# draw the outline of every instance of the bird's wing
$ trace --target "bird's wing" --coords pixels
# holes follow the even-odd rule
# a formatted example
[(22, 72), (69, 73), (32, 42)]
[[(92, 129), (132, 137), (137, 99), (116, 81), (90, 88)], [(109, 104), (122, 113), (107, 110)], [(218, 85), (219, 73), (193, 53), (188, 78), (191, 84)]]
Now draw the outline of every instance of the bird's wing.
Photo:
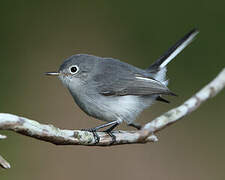
[[(126, 64), (117, 61), (111, 62), (113, 61), (106, 61), (103, 66), (99, 65), (95, 75), (92, 78), (92, 82), (98, 93), (107, 96), (113, 96), (136, 95), (142, 95), (165, 94), (172, 95), (173, 93), (162, 83), (152, 78), (139, 69), (135, 69), (134, 67), (131, 67)], [(120, 63), (118, 64), (115, 63)]]
[(154, 94), (159, 95), (161, 94), (174, 95), (167, 87), (167, 86), (160, 82), (152, 78), (147, 71), (140, 69), (128, 64), (114, 59), (102, 59), (98, 64), (95, 72), (92, 78), (91, 82), (98, 93), (107, 96), (114, 96), (137, 95), (152, 95)]
[(173, 94), (167, 87), (158, 81), (155, 80), (150, 78), (142, 77), (139, 75), (132, 78), (129, 78), (121, 77), (112, 82), (106, 85), (107, 84), (102, 85), (98, 87), (99, 91), (99, 93), (106, 96), (110, 96), (114, 95), (115, 96), (134, 95), (148, 95), (159, 94), (157, 95), (164, 94)]

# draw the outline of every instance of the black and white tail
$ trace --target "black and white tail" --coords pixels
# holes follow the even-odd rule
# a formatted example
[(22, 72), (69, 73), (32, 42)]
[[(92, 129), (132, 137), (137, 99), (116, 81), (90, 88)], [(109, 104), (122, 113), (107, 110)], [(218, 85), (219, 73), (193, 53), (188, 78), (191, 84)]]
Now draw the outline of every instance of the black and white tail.
[(161, 56), (146, 70), (153, 73), (157, 73), (155, 75), (155, 79), (165, 83), (167, 86), (168, 82), (165, 80), (166, 72), (166, 65), (173, 59), (188, 45), (192, 42), (195, 37), (199, 32), (197, 29), (193, 29), (182, 38), (178, 41)]
[(163, 68), (174, 58), (188, 45), (192, 42), (195, 37), (199, 32), (197, 29), (193, 29), (182, 38), (178, 41), (170, 48), (161, 56), (148, 68), (149, 70), (159, 68)]

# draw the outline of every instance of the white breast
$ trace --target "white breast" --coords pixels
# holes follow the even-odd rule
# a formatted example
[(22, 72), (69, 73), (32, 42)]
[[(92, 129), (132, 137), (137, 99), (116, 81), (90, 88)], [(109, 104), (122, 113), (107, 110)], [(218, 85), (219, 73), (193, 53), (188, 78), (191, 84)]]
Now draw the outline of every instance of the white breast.
[(141, 112), (152, 104), (155, 99), (155, 97), (153, 96), (139, 97), (141, 96), (126, 95), (128, 96), (124, 96), (112, 97), (107, 103), (107, 105), (111, 112), (117, 115), (119, 119), (123, 120), (124, 121), (129, 124), (133, 122)]

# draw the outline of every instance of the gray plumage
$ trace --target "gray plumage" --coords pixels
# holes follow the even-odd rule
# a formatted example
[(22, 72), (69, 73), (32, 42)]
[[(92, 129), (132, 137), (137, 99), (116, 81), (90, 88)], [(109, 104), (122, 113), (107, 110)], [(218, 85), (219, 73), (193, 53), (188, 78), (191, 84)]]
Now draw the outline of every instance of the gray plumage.
[[(74, 55), (65, 60), (55, 75), (58, 73), (59, 77), (62, 82), (69, 90), (78, 106), (89, 115), (98, 119), (109, 122), (115, 122), (118, 124), (124, 121), (129, 125), (134, 123), (134, 121), (141, 112), (152, 104), (156, 100), (166, 101), (160, 95), (175, 95), (167, 88), (168, 82), (166, 79), (166, 65), (185, 47), (191, 42), (198, 32), (197, 30), (193, 30), (179, 41), (154, 63), (147, 69), (141, 69), (112, 58), (104, 58), (91, 55), (83, 54)], [(46, 73), (49, 75), (53, 75), (53, 73)]]
[[(84, 111), (91, 116), (104, 121), (113, 121), (117, 120), (126, 121), (128, 124), (134, 121), (140, 112), (151, 105), (156, 96), (162, 94), (171, 94), (168, 88), (162, 83), (156, 80), (146, 71), (135, 67), (123, 62), (110, 58), (104, 58), (83, 54), (75, 55), (67, 59), (60, 68), (59, 72), (69, 73), (68, 71), (69, 67), (75, 64), (79, 67), (79, 72), (70, 78), (67, 76), (60, 76), (60, 78), (72, 95), (75, 101), (81, 108)], [(140, 77), (145, 79), (139, 79)]]

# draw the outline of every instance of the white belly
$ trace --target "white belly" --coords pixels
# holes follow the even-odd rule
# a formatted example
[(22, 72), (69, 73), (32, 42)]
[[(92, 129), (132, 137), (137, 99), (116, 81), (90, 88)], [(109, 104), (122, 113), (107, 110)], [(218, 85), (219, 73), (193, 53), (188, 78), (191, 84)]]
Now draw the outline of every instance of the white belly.
[(142, 111), (148, 107), (154, 102), (155, 98), (155, 96), (146, 96), (144, 97), (129, 95), (125, 96), (102, 96), (98, 98), (95, 99), (93, 103), (89, 104), (90, 106), (86, 109), (89, 109), (88, 114), (97, 118), (101, 120), (108, 121), (108, 122), (118, 120), (124, 121), (129, 124), (133, 122)]

